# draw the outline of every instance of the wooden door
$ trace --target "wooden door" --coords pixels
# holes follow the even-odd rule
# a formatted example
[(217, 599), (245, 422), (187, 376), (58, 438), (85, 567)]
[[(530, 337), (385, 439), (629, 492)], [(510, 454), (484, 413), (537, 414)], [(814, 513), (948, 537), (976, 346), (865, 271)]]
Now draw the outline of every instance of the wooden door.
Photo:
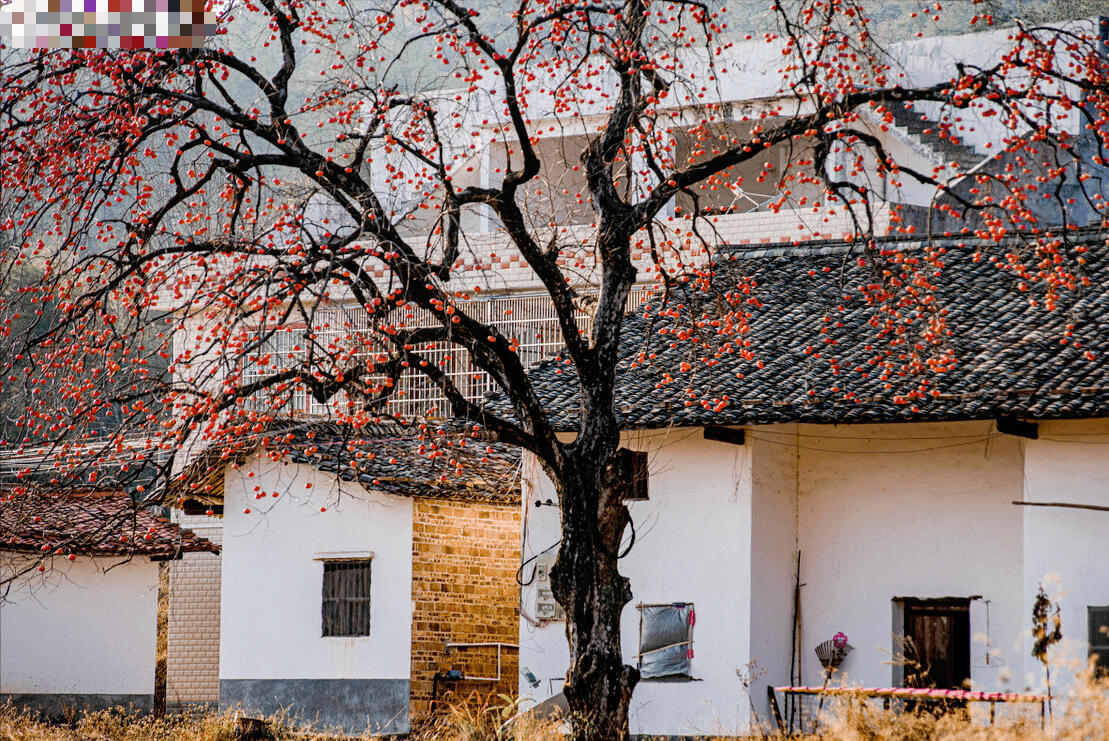
[(908, 663), (905, 668), (905, 687), (933, 687), (943, 689), (964, 689), (970, 677), (970, 636), (969, 599), (944, 599), (940, 600), (906, 600), (904, 609), (905, 627), (905, 656)]

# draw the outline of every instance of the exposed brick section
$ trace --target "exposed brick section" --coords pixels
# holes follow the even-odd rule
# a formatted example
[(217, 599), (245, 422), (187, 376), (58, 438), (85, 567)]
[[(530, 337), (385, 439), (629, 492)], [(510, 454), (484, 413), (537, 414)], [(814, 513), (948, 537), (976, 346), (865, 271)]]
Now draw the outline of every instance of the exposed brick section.
[[(497, 672), (495, 648), (467, 648), (444, 653), (444, 643), (518, 643), (518, 594), (515, 575), (520, 563), (520, 503), (445, 502), (418, 498), (414, 501), (413, 544), (413, 607), (412, 628), (411, 711), (413, 719), (429, 710), (433, 689), (434, 673), (458, 668), (467, 676), (495, 677)], [(439, 685), (439, 694), (450, 688), (465, 696), (476, 690), (484, 695), (493, 692), (515, 695), (519, 662), (517, 649), (502, 649), (501, 682), (470, 681)]]
[[(193, 705), (218, 703), (219, 685), (220, 594), (221, 558), (211, 553), (191, 553), (170, 564), (170, 582), (167, 645), (167, 708), (172, 709)], [(222, 526), (217, 519), (178, 515), (179, 520), (186, 521), (189, 527), (211, 541), (222, 541)]]

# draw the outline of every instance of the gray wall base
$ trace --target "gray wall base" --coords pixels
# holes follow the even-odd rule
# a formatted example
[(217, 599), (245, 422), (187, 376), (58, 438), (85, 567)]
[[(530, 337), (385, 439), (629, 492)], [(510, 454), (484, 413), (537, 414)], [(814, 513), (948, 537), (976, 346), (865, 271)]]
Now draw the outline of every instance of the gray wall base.
[(247, 715), (266, 716), (284, 712), (292, 722), (317, 726), (321, 730), (340, 729), (343, 733), (356, 735), (368, 730), (374, 734), (401, 734), (409, 732), (409, 679), (221, 679), (219, 689), (219, 707), (221, 711), (240, 707)]
[(93, 712), (121, 706), (124, 710), (148, 713), (152, 711), (154, 702), (153, 694), (148, 695), (136, 694), (74, 694), (2, 693), (0, 697), (0, 705), (10, 700), (15, 706), (27, 708), (53, 721), (67, 721), (77, 718), (83, 713)]

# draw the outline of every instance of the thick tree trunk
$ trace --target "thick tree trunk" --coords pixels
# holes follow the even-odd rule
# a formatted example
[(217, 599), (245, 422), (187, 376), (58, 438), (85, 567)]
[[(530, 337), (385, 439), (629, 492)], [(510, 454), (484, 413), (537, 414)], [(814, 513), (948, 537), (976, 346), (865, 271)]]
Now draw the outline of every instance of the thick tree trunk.
[(567, 613), (566, 629), (570, 650), (570, 664), (564, 689), (571, 713), (572, 738), (576, 741), (621, 741), (629, 737), (628, 712), (632, 691), (639, 678), (638, 670), (623, 663), (621, 646), (620, 621), (622, 610), (632, 597), (629, 581), (617, 571), (620, 540), (628, 521), (628, 512), (616, 489), (613, 469), (591, 461), (571, 460), (559, 482), (563, 538), (552, 576), (552, 586), (556, 598)]

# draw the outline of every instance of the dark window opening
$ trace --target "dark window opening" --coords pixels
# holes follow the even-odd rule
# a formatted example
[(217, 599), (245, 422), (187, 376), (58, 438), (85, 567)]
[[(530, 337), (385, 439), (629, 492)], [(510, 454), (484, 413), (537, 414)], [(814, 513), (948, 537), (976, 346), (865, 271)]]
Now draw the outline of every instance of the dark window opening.
[(692, 603), (671, 603), (667, 604), (640, 605), (640, 633), (638, 666), (642, 679), (679, 678), (691, 678), (691, 664), (693, 656), (693, 629), (695, 621), (695, 611)]
[(222, 504), (211, 504), (193, 499), (187, 499), (182, 506), (183, 513), (187, 515), (199, 515), (222, 516), (224, 508)]
[(904, 622), (903, 628), (904, 646), (903, 686), (945, 689), (967, 689), (970, 676), (971, 640), (969, 598), (945, 598), (941, 599), (902, 599)]
[(371, 561), (324, 561), (322, 597), (322, 636), (370, 636), (370, 607)]
[(1109, 606), (1098, 607), (1088, 606), (1088, 624), (1089, 656), (1095, 663), (1095, 671), (1100, 677), (1109, 676)]
[(648, 454), (644, 452), (633, 451), (622, 448), (617, 453), (616, 462), (619, 472), (619, 478), (621, 489), (621, 498), (625, 501), (648, 501)]

